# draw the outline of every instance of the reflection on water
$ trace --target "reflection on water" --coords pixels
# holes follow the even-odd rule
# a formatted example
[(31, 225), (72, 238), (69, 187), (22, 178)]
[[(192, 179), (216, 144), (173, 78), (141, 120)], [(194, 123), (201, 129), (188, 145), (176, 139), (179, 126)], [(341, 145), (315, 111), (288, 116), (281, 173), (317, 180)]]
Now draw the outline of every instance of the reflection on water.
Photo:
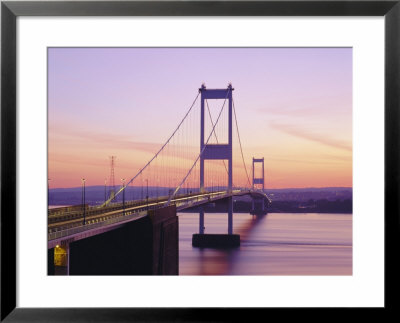
[[(241, 234), (241, 245), (238, 249), (228, 250), (203, 249), (191, 247), (192, 234), (198, 232), (198, 213), (179, 213), (179, 233), (180, 237), (179, 248), (179, 267), (180, 275), (352, 275), (352, 214), (306, 214), (272, 213), (260, 218), (247, 214), (240, 213), (234, 214), (234, 233)], [(227, 233), (227, 214), (210, 213), (205, 215), (205, 233)]]

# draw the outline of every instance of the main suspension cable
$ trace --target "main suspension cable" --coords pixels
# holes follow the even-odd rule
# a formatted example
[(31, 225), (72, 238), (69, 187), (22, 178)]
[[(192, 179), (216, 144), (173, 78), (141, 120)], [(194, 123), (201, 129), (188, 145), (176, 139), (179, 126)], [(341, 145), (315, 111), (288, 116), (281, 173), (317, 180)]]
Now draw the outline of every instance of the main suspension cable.
[(216, 121), (208, 137), (206, 142), (203, 147), (200, 153), (196, 159), (194, 163), (186, 175), (178, 186), (175, 190), (173, 194), (171, 195), (166, 203), (167, 207), (168, 206), (170, 202), (174, 197), (176, 194), (180, 189), (182, 185), (190, 174), (193, 169), (197, 163), (197, 162), (202, 155), (212, 135), (219, 120), (223, 110), (228, 96), (231, 90), (229, 87), (229, 89), (223, 103), (223, 104)]
[(235, 120), (237, 132), (240, 148), (243, 164), (245, 170), (249, 185), (249, 187), (250, 189), (252, 185), (251, 184), (247, 169), (244, 158), (244, 156), (241, 141), (237, 119), (235, 106), (233, 98), (232, 99), (233, 107)]
[(184, 121), (191, 111), (195, 104), (200, 94), (200, 91), (196, 96), (191, 106), (177, 127), (172, 134), (164, 144), (157, 152), (137, 174), (128, 181), (127, 185), (124, 186), (120, 188), (120, 190), (116, 193), (115, 193), (113, 197), (108, 199), (108, 200), (101, 205), (101, 206), (105, 206), (119, 194), (124, 190), (126, 186), (127, 186), (137, 178), (150, 164), (160, 153), (175, 135)]

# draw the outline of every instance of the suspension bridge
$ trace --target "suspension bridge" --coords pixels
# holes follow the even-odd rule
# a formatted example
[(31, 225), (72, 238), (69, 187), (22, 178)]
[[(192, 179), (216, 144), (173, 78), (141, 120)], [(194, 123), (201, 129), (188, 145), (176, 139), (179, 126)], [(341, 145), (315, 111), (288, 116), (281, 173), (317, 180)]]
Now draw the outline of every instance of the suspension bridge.
[[(176, 217), (178, 212), (191, 209), (197, 210), (199, 214), (198, 232), (193, 234), (192, 244), (196, 247), (231, 247), (240, 245), (240, 236), (234, 233), (233, 210), (233, 197), (247, 196), (252, 199), (252, 214), (265, 214), (267, 206), (271, 201), (264, 191), (264, 158), (253, 158), (251, 180), (245, 161), (233, 96), (234, 89), (231, 84), (222, 89), (209, 89), (203, 84), (199, 89), (197, 94), (189, 108), (165, 142), (129, 180), (122, 179), (123, 184), (118, 190), (112, 189), (100, 205), (85, 205), (84, 189), (82, 193), (82, 205), (52, 209), (48, 212), (48, 248), (51, 261), (58, 257), (55, 261), (69, 262), (69, 247), (71, 243), (93, 237), (119, 229), (149, 216), (163, 218), (163, 214), (172, 214)], [(227, 232), (219, 234), (205, 234), (204, 206), (223, 200), (227, 207)], [(127, 196), (128, 187), (141, 188), (141, 196)], [(255, 164), (262, 164), (261, 174), (255, 175)], [(167, 231), (162, 223), (160, 230), (162, 238)], [(157, 196), (149, 194), (149, 187), (157, 190)], [(234, 132), (236, 133), (237, 142), (234, 146)]]

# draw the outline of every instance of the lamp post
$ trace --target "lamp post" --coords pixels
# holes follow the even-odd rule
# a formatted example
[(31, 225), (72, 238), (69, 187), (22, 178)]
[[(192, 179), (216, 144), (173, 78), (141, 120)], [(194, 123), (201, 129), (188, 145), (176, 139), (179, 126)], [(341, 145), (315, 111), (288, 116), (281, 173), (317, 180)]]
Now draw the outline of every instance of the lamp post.
[(123, 178), (121, 179), (123, 186), (123, 216), (125, 216), (125, 179)]
[(142, 178), (142, 182), (141, 185), (142, 183), (141, 188), (141, 200), (143, 201), (144, 198), (143, 193), (143, 188), (144, 182), (143, 184), (144, 180)]
[(82, 199), (83, 215), (83, 225), (85, 225), (86, 221), (86, 216), (85, 199), (85, 178), (82, 178)]
[(50, 205), (49, 194), (50, 184), (50, 180), (52, 179), (48, 178), (48, 207)]
[(157, 192), (157, 202), (158, 204), (159, 194), (159, 179), (157, 179), (157, 185), (156, 183), (157, 186), (157, 190), (156, 188)]
[(148, 183), (148, 179), (146, 179), (147, 193), (146, 197), (147, 203), (147, 211), (149, 207), (148, 203), (149, 205), (149, 198)]
[(105, 180), (104, 184), (105, 182), (104, 187), (104, 201), (105, 203), (107, 199), (106, 188), (107, 179), (105, 179)]

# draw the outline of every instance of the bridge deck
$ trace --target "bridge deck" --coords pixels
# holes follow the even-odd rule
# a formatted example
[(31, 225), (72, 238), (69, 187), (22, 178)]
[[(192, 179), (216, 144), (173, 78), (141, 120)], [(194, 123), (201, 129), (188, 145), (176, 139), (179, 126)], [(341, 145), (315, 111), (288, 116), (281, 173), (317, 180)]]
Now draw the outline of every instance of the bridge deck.
[[(85, 206), (85, 224), (83, 224), (83, 205), (81, 208), (67, 207), (63, 209), (53, 209), (49, 210), (48, 223), (48, 236), (49, 248), (56, 245), (60, 241), (76, 235), (87, 237), (89, 235), (98, 234), (113, 229), (118, 225), (139, 219), (146, 215), (148, 210), (163, 207), (168, 200), (168, 196), (164, 197), (128, 202), (124, 204), (118, 203), (105, 207), (92, 206), (92, 207)], [(233, 196), (253, 195), (256, 194), (268, 199), (266, 195), (259, 192), (248, 190), (235, 190), (231, 192), (224, 191), (195, 193), (177, 196), (170, 202), (176, 205), (178, 211), (180, 211), (202, 205)]]

